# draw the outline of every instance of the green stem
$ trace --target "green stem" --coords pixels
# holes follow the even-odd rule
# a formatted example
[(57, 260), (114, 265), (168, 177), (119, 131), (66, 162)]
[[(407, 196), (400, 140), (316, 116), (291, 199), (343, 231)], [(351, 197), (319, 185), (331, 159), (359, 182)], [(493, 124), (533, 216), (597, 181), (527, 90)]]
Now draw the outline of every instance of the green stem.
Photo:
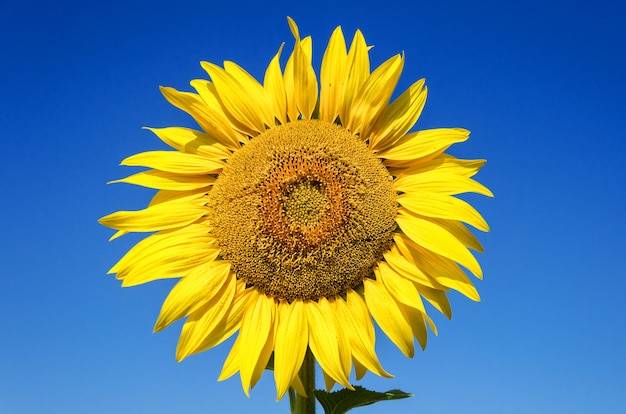
[(316, 402), (314, 394), (315, 386), (315, 359), (309, 348), (307, 350), (299, 375), (304, 387), (307, 397), (302, 396), (290, 389), (289, 392), (290, 405), (292, 414), (315, 414), (315, 408)]

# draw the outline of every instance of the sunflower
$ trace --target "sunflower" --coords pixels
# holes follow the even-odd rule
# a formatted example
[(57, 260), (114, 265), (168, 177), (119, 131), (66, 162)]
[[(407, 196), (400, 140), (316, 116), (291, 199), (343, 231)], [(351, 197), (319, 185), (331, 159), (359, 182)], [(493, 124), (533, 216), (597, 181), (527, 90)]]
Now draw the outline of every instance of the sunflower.
[(374, 321), (406, 357), (414, 356), (414, 339), (424, 349), (428, 330), (437, 331), (425, 308), (424, 300), (450, 319), (451, 311), (446, 294), (451, 288), (476, 301), (480, 298), (465, 270), (480, 278), (482, 269), (468, 249), (482, 251), (481, 245), (464, 224), (488, 232), (486, 221), (470, 204), (454, 196), (469, 192), (492, 196), (488, 189), (471, 178), (484, 165), (484, 160), (461, 160), (443, 152), (451, 145), (469, 139), (466, 129), (446, 128), (409, 132), (422, 112), (427, 92), (422, 78), (391, 102), (391, 98), (403, 68), (404, 55), (395, 55), (370, 72), (369, 49), (361, 32), (357, 31), (348, 50), (341, 28), (334, 29), (322, 61), (319, 81), (313, 68), (311, 37), (301, 38), (295, 22), (288, 20), (296, 42), (283, 71), (280, 64), (282, 45), (267, 67), (262, 85), (239, 65), (226, 60), (223, 66), (201, 62), (211, 80), (192, 80), (193, 93), (162, 87), (161, 92), (171, 104), (191, 115), (202, 130), (179, 127), (147, 128), (176, 151), (148, 151), (126, 158), (121, 165), (148, 167), (144, 171), (116, 181), (158, 189), (147, 208), (137, 211), (120, 211), (102, 218), (99, 222), (118, 231), (112, 238), (131, 232), (154, 232), (134, 246), (110, 271), (127, 287), (160, 279), (180, 278), (163, 303), (154, 331), (158, 331), (185, 317), (176, 353), (177, 361), (211, 348), (238, 333), (221, 372), (220, 381), (238, 372), (245, 393), (258, 382), (272, 355), (278, 399), (291, 387), (303, 392), (298, 373), (309, 350), (322, 368), (327, 388), (336, 383), (352, 389), (349, 379), (353, 366), (357, 381), (368, 371), (389, 378), (375, 352)]

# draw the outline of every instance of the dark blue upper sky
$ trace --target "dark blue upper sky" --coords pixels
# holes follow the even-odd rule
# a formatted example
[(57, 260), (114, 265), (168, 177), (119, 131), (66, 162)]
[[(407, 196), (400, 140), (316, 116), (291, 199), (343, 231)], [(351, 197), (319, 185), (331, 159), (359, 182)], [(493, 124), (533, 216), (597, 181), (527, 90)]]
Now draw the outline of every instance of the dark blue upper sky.
[(0, 4), (0, 152), (2, 239), (0, 306), (0, 412), (10, 414), (45, 413), (235, 413), (289, 411), (286, 400), (275, 406), (273, 382), (268, 374), (246, 399), (237, 378), (216, 383), (229, 344), (176, 364), (174, 355), (180, 324), (154, 335), (151, 328), (172, 281), (124, 289), (106, 271), (138, 238), (133, 236), (107, 243), (111, 231), (97, 224), (97, 218), (120, 209), (143, 208), (152, 192), (124, 185), (106, 186), (106, 182), (129, 174), (117, 164), (128, 155), (162, 147), (142, 126), (193, 126), (193, 121), (161, 98), (159, 84), (190, 91), (189, 80), (206, 76), (198, 61), (235, 61), (259, 79), (282, 41), (289, 50), (294, 43), (285, 16), (293, 16), (303, 35), (312, 35), (316, 70), (333, 28), (340, 24), (349, 39), (358, 27), (364, 32), (374, 65), (401, 51), (407, 56), (398, 91), (425, 76), (429, 90), (428, 102), (416, 128), (463, 127), (473, 131), (470, 140), (451, 149), (456, 156), (489, 160), (477, 178), (493, 190), (496, 198), (468, 197), (484, 215), (493, 231), (479, 236), (487, 252), (479, 255), (486, 279), (476, 282), (483, 299), (479, 304), (452, 293), (453, 320), (434, 315), (440, 336), (430, 338), (427, 350), (409, 361), (381, 334), (377, 346), (382, 363), (397, 378), (387, 381), (368, 374), (362, 385), (379, 390), (398, 388), (416, 394), (413, 398), (360, 409), (363, 414), (385, 408), (400, 413), (626, 413), (626, 309), (624, 305), (626, 225), (625, 121), (626, 117), (626, 4), (617, 1), (439, 2), (379, 1), (255, 2), (138, 1), (89, 3), (74, 1), (48, 2), (3, 0)]

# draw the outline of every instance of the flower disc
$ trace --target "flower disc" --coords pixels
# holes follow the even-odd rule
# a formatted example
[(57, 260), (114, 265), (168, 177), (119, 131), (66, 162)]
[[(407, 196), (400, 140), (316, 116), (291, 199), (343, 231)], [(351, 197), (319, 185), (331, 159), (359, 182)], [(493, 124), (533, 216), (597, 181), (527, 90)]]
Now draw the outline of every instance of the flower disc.
[(386, 169), (360, 139), (339, 126), (315, 120), (293, 122), (267, 130), (234, 153), (218, 178), (210, 194), (211, 218), (223, 258), (229, 260), (238, 277), (267, 295), (290, 301), (301, 299), (317, 300), (322, 297), (333, 298), (358, 285), (369, 274), (391, 244), (397, 210), (396, 194), (391, 185), (392, 178)]

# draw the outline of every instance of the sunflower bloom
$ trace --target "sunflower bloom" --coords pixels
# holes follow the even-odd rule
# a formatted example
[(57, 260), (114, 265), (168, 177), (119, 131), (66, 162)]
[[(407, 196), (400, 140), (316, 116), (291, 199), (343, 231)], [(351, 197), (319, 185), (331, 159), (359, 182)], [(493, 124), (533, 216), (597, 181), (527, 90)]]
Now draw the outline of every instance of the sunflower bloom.
[(163, 87), (161, 92), (171, 104), (190, 114), (201, 130), (180, 127), (148, 128), (175, 151), (149, 151), (126, 158), (121, 165), (148, 167), (144, 171), (116, 181), (158, 189), (147, 208), (137, 211), (120, 211), (99, 219), (102, 224), (117, 230), (114, 238), (129, 232), (153, 233), (135, 245), (110, 271), (127, 287), (160, 279), (180, 278), (165, 300), (155, 326), (156, 332), (185, 317), (176, 353), (177, 360), (209, 349), (237, 334), (219, 380), (239, 373), (245, 394), (258, 382), (272, 354), (278, 399), (290, 388), (303, 389), (298, 373), (308, 348), (321, 366), (328, 389), (337, 383), (349, 388), (352, 368), (358, 380), (368, 371), (389, 378), (375, 351), (374, 321), (406, 357), (413, 357), (415, 340), (424, 349), (428, 330), (437, 331), (425, 308), (425, 301), (449, 318), (452, 314), (446, 294), (451, 288), (478, 302), (479, 296), (466, 272), (482, 278), (481, 268), (470, 250), (482, 251), (481, 245), (466, 225), (488, 232), (488, 226), (478, 211), (455, 195), (470, 192), (491, 196), (490, 190), (472, 179), (485, 161), (458, 159), (443, 152), (453, 144), (467, 140), (470, 132), (455, 127), (410, 132), (425, 105), (427, 90), (421, 79), (391, 102), (391, 98), (403, 68), (404, 55), (395, 55), (370, 72), (369, 48), (359, 30), (348, 49), (340, 27), (334, 30), (322, 60), (319, 80), (312, 66), (312, 38), (301, 38), (296, 24), (288, 19), (296, 42), (283, 70), (280, 64), (282, 46), (268, 65), (262, 84), (232, 61), (222, 66), (201, 62), (211, 80), (192, 80), (193, 93)]

